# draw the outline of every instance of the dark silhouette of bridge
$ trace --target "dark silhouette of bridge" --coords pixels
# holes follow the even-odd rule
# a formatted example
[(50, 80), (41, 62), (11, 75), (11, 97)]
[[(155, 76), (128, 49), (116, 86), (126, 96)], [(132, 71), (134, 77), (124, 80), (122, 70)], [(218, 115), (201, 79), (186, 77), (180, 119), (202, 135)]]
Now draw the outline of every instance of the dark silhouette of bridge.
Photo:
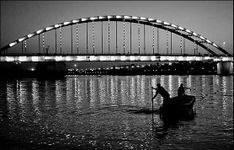
[[(207, 61), (216, 62), (220, 73), (224, 70), (226, 72), (233, 73), (233, 56), (216, 43), (193, 31), (175, 24), (151, 18), (120, 15), (109, 15), (107, 16), (103, 16), (87, 17), (64, 22), (49, 26), (21, 37), (1, 48), (0, 53), (0, 62), (8, 63), (29, 62), (41, 63), (50, 62), (112, 62), (118, 61), (121, 62), (127, 61), (134, 62), (191, 62)], [(179, 52), (174, 50), (176, 49), (174, 40), (179, 42)], [(190, 48), (186, 48), (186, 42), (191, 42), (187, 45), (193, 45), (193, 50)], [(36, 48), (28, 48), (31, 42), (38, 47)], [(160, 47), (163, 43), (166, 45)]]

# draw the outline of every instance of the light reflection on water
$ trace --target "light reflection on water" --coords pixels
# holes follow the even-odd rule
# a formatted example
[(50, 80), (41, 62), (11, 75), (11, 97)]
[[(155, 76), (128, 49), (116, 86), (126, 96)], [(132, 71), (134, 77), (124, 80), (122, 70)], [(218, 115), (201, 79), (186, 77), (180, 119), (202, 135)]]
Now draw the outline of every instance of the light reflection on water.
[[(163, 75), (161, 76), (104, 76), (100, 77), (92, 76), (78, 76), (68, 77), (62, 80), (17, 79), (9, 81), (0, 81), (0, 97), (1, 101), (0, 114), (0, 132), (3, 137), (23, 143), (32, 143), (37, 148), (43, 145), (72, 148), (76, 147), (80, 148), (121, 149), (152, 149), (156, 148), (167, 149), (192, 149), (195, 145), (198, 149), (229, 148), (233, 146), (233, 76), (170, 76)], [(151, 86), (155, 87), (158, 82), (162, 84), (172, 97), (176, 96), (178, 86), (182, 83), (192, 90), (186, 90), (187, 94), (192, 94), (196, 96), (195, 111), (196, 109), (196, 116), (194, 120), (186, 121), (181, 121), (171, 126), (166, 125), (160, 118), (158, 114), (154, 114), (153, 119), (151, 114), (139, 113), (133, 113), (132, 110), (151, 109), (151, 99), (155, 91), (152, 91)], [(159, 108), (162, 103), (162, 98), (158, 95), (154, 103), (154, 108)]]

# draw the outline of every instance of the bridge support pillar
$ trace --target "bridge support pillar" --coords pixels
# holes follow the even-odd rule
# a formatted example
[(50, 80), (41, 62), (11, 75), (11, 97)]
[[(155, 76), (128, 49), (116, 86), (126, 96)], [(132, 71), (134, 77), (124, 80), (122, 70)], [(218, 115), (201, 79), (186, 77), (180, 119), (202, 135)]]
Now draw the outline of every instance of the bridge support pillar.
[(222, 75), (228, 75), (233, 74), (233, 62), (218, 62), (217, 65), (217, 74)]

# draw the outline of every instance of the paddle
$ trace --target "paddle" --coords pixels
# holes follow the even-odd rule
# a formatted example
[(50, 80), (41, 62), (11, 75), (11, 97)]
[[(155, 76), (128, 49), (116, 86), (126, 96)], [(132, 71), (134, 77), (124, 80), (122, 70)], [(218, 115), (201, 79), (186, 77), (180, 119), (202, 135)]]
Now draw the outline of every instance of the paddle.
[(154, 108), (153, 101), (155, 97), (156, 99), (157, 94), (154, 98), (153, 93), (153, 89), (155, 88), (151, 87), (152, 89), (152, 114), (153, 112)]

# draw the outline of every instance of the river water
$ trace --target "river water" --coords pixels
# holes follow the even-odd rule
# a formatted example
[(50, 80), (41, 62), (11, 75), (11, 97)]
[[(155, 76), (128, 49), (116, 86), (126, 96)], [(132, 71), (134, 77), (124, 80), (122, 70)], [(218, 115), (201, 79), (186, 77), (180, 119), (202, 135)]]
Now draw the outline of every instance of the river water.
[[(7, 80), (0, 81), (0, 133), (1, 141), (4, 145), (6, 149), (78, 149), (195, 149), (233, 149), (233, 76), (199, 75), (179, 76), (165, 75), (155, 76), (68, 76), (61, 80), (42, 80), (30, 78)], [(189, 120), (179, 120), (171, 124), (166, 124), (157, 113), (153, 114), (141, 112), (135, 113), (139, 110), (150, 110), (152, 105), (151, 100), (152, 96), (156, 92), (151, 90), (152, 86), (156, 87), (156, 83), (160, 83), (169, 92), (171, 97), (176, 96), (179, 84), (182, 83), (192, 89), (185, 91), (189, 94), (196, 96), (196, 102), (194, 107), (196, 114), (194, 118)], [(154, 102), (154, 109), (158, 109), (162, 103), (162, 96), (157, 96)]]

